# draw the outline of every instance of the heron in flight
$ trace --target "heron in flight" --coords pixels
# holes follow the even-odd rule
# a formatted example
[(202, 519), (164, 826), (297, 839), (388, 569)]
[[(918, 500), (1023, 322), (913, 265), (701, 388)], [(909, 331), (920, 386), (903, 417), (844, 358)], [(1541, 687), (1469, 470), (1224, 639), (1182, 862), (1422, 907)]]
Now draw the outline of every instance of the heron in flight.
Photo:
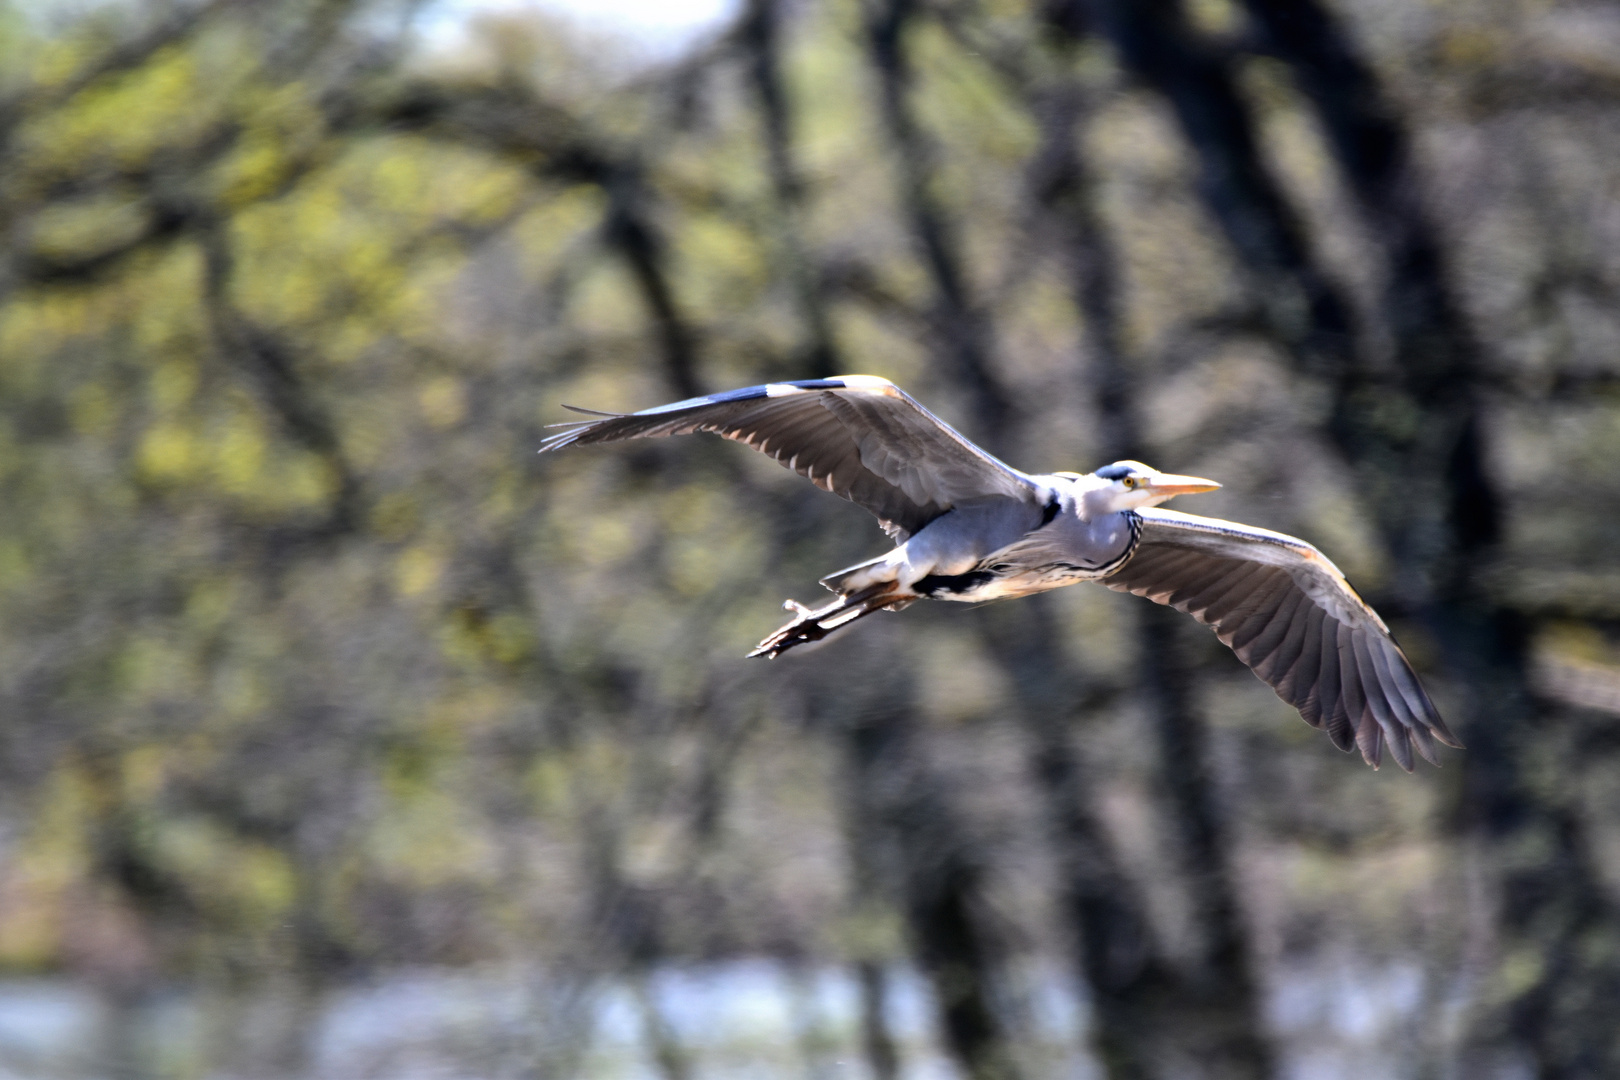
[(973, 444), (886, 379), (870, 375), (757, 385), (622, 415), (573, 408), (595, 418), (566, 424), (542, 442), (542, 450), (708, 431), (745, 444), (874, 514), (898, 546), (885, 554), (821, 579), (838, 598), (818, 609), (787, 600), (794, 617), (748, 655), (774, 657), (880, 610), (898, 611), (921, 599), (975, 602), (1027, 595), (1089, 580), (1177, 608), (1209, 626), (1249, 668), (1343, 751), (1355, 745), (1376, 769), (1386, 743), (1403, 770), (1412, 771), (1414, 750), (1437, 765), (1435, 741), (1459, 748), (1381, 618), (1360, 598), (1331, 560), (1300, 539), (1256, 527), (1159, 508), (1168, 498), (1220, 488), (1215, 481), (1160, 472), (1137, 461), (1118, 461), (1089, 473), (1022, 473)]

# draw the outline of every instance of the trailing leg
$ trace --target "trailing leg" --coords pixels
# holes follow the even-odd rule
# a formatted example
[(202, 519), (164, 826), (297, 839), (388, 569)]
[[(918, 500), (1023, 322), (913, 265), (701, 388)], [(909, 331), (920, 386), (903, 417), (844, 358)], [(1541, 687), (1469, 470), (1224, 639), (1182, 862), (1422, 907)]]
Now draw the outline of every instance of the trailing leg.
[(917, 597), (900, 595), (898, 583), (887, 581), (871, 585), (839, 598), (819, 609), (811, 609), (791, 599), (784, 602), (784, 607), (796, 613), (796, 617), (764, 640), (748, 656), (773, 658), (797, 645), (821, 640), (832, 632), (878, 610), (887, 609), (896, 610), (907, 605)]

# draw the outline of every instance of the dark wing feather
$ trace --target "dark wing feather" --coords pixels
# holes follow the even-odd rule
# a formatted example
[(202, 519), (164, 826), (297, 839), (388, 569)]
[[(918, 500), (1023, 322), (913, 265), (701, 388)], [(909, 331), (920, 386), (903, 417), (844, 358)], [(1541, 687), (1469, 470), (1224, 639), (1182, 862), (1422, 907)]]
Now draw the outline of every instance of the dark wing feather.
[(1141, 510), (1141, 542), (1129, 561), (1101, 584), (1178, 608), (1213, 627), (1219, 639), (1312, 725), (1324, 729), (1341, 750), (1357, 745), (1367, 761), (1377, 767), (1386, 743), (1402, 769), (1413, 769), (1412, 751), (1436, 763), (1435, 741), (1458, 747), (1387, 628), (1326, 557), (1305, 541), (1254, 527), (1160, 509)]
[(845, 376), (837, 378), (766, 384), (576, 424), (544, 440), (541, 452), (581, 445), (709, 431), (756, 448), (829, 491), (855, 502), (875, 515), (889, 534), (902, 541), (962, 500), (999, 496), (1037, 503), (1040, 490), (1032, 480), (978, 448), (885, 379), (871, 376)]

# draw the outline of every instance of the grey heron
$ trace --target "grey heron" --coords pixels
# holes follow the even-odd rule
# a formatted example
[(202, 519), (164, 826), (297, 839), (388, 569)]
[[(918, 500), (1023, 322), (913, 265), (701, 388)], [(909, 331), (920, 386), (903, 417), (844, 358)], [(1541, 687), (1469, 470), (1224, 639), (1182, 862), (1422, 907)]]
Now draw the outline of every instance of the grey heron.
[(1355, 746), (1376, 769), (1386, 743), (1402, 769), (1413, 769), (1412, 749), (1437, 764), (1435, 741), (1459, 748), (1385, 624), (1329, 559), (1303, 540), (1269, 530), (1160, 508), (1173, 496), (1215, 490), (1216, 481), (1162, 473), (1137, 461), (1119, 461), (1089, 473), (1026, 474), (998, 460), (959, 434), (886, 379), (869, 375), (759, 385), (619, 415), (574, 408), (594, 418), (565, 424), (542, 442), (542, 450), (707, 431), (744, 443), (874, 514), (897, 545), (892, 551), (821, 579), (838, 598), (818, 609), (787, 601), (795, 616), (749, 654), (773, 658), (798, 645), (817, 640), (878, 610), (898, 611), (921, 599), (975, 602), (1027, 595), (1089, 580), (1174, 607), (1207, 625), (1263, 681), (1343, 751)]

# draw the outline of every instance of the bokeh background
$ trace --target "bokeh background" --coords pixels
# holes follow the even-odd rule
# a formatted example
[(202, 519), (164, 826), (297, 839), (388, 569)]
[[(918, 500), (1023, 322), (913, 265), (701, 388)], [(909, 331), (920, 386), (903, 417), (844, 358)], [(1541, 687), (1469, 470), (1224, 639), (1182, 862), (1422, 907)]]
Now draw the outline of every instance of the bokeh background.
[[(539, 7), (359, 0), (0, 3), (0, 1075), (35, 1078), (510, 1077), (1215, 1080), (1597, 1080), (1620, 1071), (1620, 8), (1561, 0), (738, 0), (701, 29), (661, 38)], [(707, 437), (535, 455), (563, 402), (624, 411), (728, 387), (849, 372), (883, 374), (1021, 468), (1083, 470), (1126, 455), (1227, 485), (1182, 507), (1296, 533), (1326, 549), (1391, 623), (1467, 749), (1410, 776), (1338, 753), (1189, 618), (1090, 586), (979, 609), (923, 604), (771, 663), (741, 658), (823, 574), (884, 550), (870, 518), (743, 449)]]

